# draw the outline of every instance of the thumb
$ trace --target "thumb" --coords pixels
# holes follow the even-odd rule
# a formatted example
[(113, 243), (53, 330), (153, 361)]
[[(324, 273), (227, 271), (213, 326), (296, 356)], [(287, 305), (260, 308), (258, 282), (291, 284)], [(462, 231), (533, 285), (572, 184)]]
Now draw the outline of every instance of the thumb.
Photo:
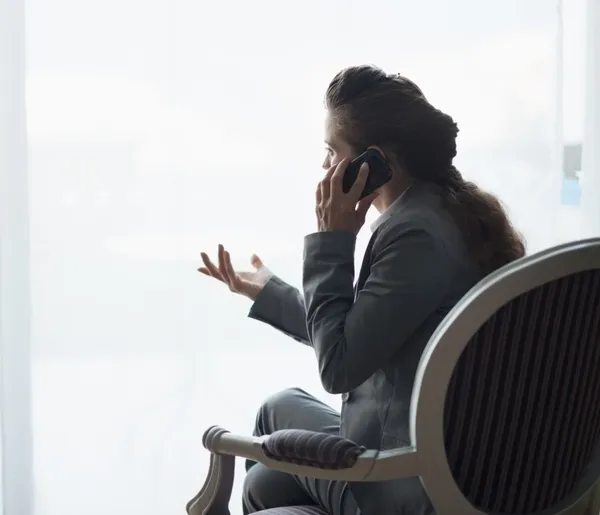
[(377, 197), (379, 192), (375, 192), (370, 195), (360, 200), (357, 206), (356, 211), (357, 216), (362, 225), (364, 223), (367, 213), (372, 204)]
[(255, 254), (254, 253), (251, 257), (251, 263), (253, 267), (257, 270), (259, 270), (264, 267), (264, 265), (261, 259)]

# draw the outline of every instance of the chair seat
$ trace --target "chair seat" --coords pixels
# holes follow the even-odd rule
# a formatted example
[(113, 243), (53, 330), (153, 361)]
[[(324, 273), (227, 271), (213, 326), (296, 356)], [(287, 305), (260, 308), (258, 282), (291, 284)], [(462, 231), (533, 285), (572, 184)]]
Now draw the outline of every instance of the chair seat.
[(263, 515), (328, 515), (328, 513), (319, 507), (315, 506), (289, 506), (287, 507), (281, 507), (264, 510), (256, 513)]

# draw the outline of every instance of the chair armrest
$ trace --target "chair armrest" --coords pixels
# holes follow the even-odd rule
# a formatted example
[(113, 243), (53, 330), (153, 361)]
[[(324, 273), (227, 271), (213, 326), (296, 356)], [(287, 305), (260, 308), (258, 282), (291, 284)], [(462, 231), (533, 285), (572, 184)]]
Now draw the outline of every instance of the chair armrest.
[(187, 505), (187, 514), (192, 515), (222, 515), (228, 513), (228, 504), (233, 484), (234, 460), (236, 456), (259, 462), (272, 469), (292, 474), (324, 479), (354, 482), (373, 482), (410, 477), (419, 475), (416, 451), (414, 447), (405, 447), (386, 451), (368, 450), (342, 437), (308, 431), (292, 430), (279, 431), (271, 435), (259, 437), (235, 435), (224, 429), (214, 425), (206, 431), (203, 437), (203, 446), (212, 453), (208, 477), (202, 489)]
[[(234, 435), (215, 425), (206, 431), (203, 440), (204, 445), (211, 453), (237, 456), (259, 462), (272, 469), (298, 475), (318, 478), (356, 482), (365, 481), (372, 482), (409, 477), (419, 475), (415, 448), (407, 447), (385, 451), (367, 450), (344, 438), (320, 433), (296, 430), (279, 431), (268, 436), (256, 437)], [(343, 448), (345, 444), (347, 448), (357, 448), (356, 458), (346, 462), (326, 459), (331, 447)], [(279, 445), (268, 445), (274, 440), (278, 443), (285, 441), (286, 452), (273, 452)]]

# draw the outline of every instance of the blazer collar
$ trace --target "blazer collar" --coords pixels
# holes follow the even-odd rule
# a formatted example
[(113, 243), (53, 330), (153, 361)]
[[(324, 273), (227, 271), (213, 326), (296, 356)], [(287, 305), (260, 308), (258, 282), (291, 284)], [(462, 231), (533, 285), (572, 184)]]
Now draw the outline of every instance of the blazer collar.
[(387, 220), (397, 213), (401, 211), (414, 200), (419, 199), (424, 200), (425, 197), (429, 197), (433, 194), (425, 184), (415, 181), (371, 224), (371, 231), (373, 232), (383, 224)]

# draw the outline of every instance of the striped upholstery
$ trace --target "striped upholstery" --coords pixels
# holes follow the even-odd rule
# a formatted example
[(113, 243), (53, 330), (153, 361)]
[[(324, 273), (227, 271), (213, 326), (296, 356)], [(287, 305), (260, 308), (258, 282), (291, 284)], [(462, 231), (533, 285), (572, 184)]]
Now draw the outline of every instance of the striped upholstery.
[(260, 515), (328, 515), (328, 513), (322, 509), (316, 506), (291, 506), (287, 507), (283, 507), (273, 508), (265, 510), (259, 511)]
[(549, 283), (522, 295), (503, 307), (478, 331), (465, 350), (454, 372), (445, 405), (445, 444), (452, 473), (463, 493), (474, 506), (489, 513), (526, 514), (544, 510), (565, 498), (580, 479), (600, 436), (600, 269), (571, 275)]
[(282, 430), (272, 433), (261, 445), (266, 456), (272, 459), (301, 465), (318, 467), (324, 469), (342, 469), (351, 468), (365, 449), (351, 441), (336, 435), (302, 430)]

